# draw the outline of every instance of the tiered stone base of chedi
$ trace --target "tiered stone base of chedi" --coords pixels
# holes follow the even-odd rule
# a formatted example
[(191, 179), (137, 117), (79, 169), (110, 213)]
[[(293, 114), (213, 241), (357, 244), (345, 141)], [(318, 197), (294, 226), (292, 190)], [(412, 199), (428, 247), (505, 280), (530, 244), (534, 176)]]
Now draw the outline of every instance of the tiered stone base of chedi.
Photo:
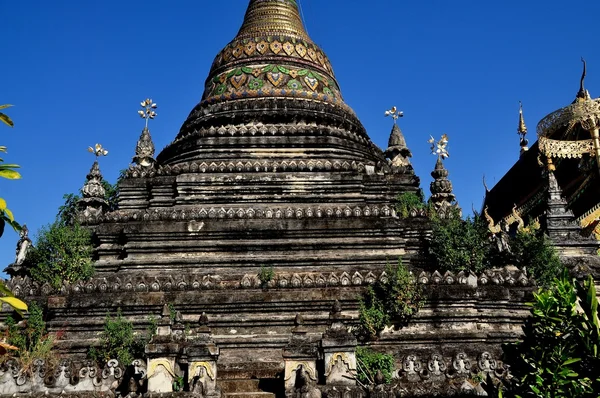
[[(226, 394), (217, 384), (229, 380), (260, 379), (262, 391), (300, 397), (302, 388), (295, 385), (298, 372), (307, 371), (305, 381), (313, 388), (328, 396), (342, 398), (347, 390), (358, 397), (368, 394), (354, 381), (356, 337), (347, 332), (358, 323), (358, 298), (364, 287), (387, 274), (380, 272), (371, 272), (373, 280), (358, 272), (345, 275), (330, 273), (324, 282), (308, 278), (309, 274), (287, 276), (276, 268), (274, 279), (263, 287), (255, 277), (237, 281), (236, 288), (224, 288), (229, 281), (210, 278), (180, 285), (156, 285), (140, 279), (119, 285), (110, 285), (111, 278), (95, 279), (86, 284), (65, 288), (62, 293), (45, 296), (25, 296), (27, 300), (47, 301), (52, 319), (49, 323), (51, 331), (61, 330), (64, 334), (57, 347), (69, 361), (51, 372), (68, 373), (57, 386), (49, 378), (19, 380), (18, 368), (5, 373), (5, 393), (32, 391), (66, 392), (111, 390), (131, 384), (126, 378), (132, 373), (149, 380), (136, 385), (157, 392), (171, 392), (173, 379), (180, 376), (187, 381), (183, 389), (193, 391), (193, 377), (209, 377), (214, 388), (210, 394)], [(533, 287), (526, 274), (516, 269), (508, 268), (477, 275), (421, 272), (418, 277), (426, 292), (426, 304), (404, 328), (384, 330), (376, 341), (366, 343), (375, 350), (394, 354), (396, 365), (392, 386), (378, 387), (372, 393), (420, 396), (434, 393), (447, 394), (479, 390), (478, 381), (488, 373), (496, 378), (504, 375), (501, 344), (518, 340), (524, 319), (530, 314), (524, 302), (529, 300)], [(166, 314), (159, 319), (158, 336), (145, 348), (149, 360), (136, 362), (137, 370), (110, 361), (105, 370), (95, 368), (84, 357), (91, 344), (96, 344), (107, 312), (115, 312), (117, 308), (141, 330), (147, 327), (149, 314), (159, 318), (168, 302), (182, 314), (174, 325)], [(12, 288), (22, 293), (37, 293), (41, 288), (15, 277)], [(103, 377), (114, 373), (119, 377), (109, 383)], [(100, 375), (101, 379), (86, 381), (91, 374)], [(213, 388), (203, 383), (202, 391)], [(343, 370), (346, 376), (335, 375)], [(153, 374), (160, 370), (160, 377)]]

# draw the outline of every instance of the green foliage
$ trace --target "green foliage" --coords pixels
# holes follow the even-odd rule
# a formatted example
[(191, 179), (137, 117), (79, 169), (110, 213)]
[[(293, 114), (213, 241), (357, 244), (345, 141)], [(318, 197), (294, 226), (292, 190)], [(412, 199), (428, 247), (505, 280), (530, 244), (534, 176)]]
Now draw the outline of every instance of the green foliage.
[(47, 333), (43, 309), (37, 303), (33, 302), (29, 307), (29, 314), (28, 318), (19, 324), (12, 316), (8, 316), (6, 320), (6, 341), (11, 345), (17, 348), (15, 353), (25, 371), (29, 370), (35, 359), (43, 359), (50, 362), (54, 356), (52, 350), (57, 336)]
[[(0, 121), (1, 121), (5, 124), (10, 127), (14, 127), (14, 123), (12, 121), (9, 117), (9, 116), (4, 113), (0, 112)], [(5, 109), (9, 107), (11, 107), (14, 105), (6, 104), (2, 104), (4, 105), (0, 105), (0, 110)]]
[[(0, 238), (3, 234), (5, 225), (7, 224), (13, 228), (17, 233), (21, 229), (20, 225), (15, 220), (13, 214), (7, 207), (7, 203), (4, 199), (0, 198)], [(20, 179), (21, 177), (20, 173), (15, 170), (21, 166), (14, 164), (4, 164), (4, 160), (0, 157), (0, 177), (8, 179)], [(0, 121), (9, 126), (13, 128), (14, 124), (10, 118), (4, 113), (0, 112)], [(0, 146), (0, 152), (6, 153), (8, 149), (4, 146)], [(0, 106), (0, 110), (5, 109), (13, 105), (5, 104)]]
[(362, 385), (374, 384), (376, 375), (378, 371), (381, 371), (386, 384), (391, 382), (395, 366), (394, 362), (394, 357), (390, 354), (376, 352), (366, 347), (356, 347), (357, 371), (357, 379)]
[(488, 229), (486, 224), (480, 216), (476, 215), (472, 218), (461, 219), (457, 213), (454, 216), (446, 219), (432, 218), (432, 236), (429, 243), (428, 252), (437, 269), (456, 271), (470, 271), (478, 273), (491, 266), (490, 261), (490, 253), (491, 247), (488, 235)]
[(266, 286), (270, 281), (274, 279), (275, 275), (274, 270), (272, 266), (268, 267), (264, 266), (266, 265), (261, 265), (260, 271), (259, 272), (257, 276), (263, 286)]
[[(600, 337), (598, 315), (598, 303), (593, 281), (591, 277), (584, 283), (575, 282), (565, 270), (562, 276), (554, 280), (549, 290), (541, 290), (535, 293), (530, 316), (524, 328), (524, 338), (522, 342), (506, 347), (506, 359), (511, 362), (511, 370), (517, 381), (514, 392), (516, 396), (531, 397), (598, 397), (600, 392)], [(581, 308), (578, 312), (578, 302)]]
[[(81, 189), (78, 194), (71, 193), (63, 195), (64, 204), (59, 207), (57, 218), (57, 222), (61, 224), (70, 226), (77, 223), (78, 203), (82, 196)], [(108, 204), (108, 210), (111, 211), (118, 209), (118, 183), (123, 177), (124, 170), (122, 171), (116, 184), (111, 184), (103, 179), (102, 181), (102, 185), (105, 190), (105, 194), (104, 198)]]
[(42, 283), (47, 282), (56, 288), (60, 287), (63, 281), (71, 283), (89, 278), (93, 275), (91, 235), (88, 230), (76, 224), (69, 226), (56, 222), (48, 226), (42, 228), (38, 233), (36, 245), (28, 255), (28, 260), (31, 264), (30, 271), (33, 279)]
[(178, 377), (175, 377), (172, 384), (173, 390), (175, 392), (183, 391), (184, 385), (184, 377), (180, 376), (176, 376)]
[(142, 339), (136, 339), (134, 332), (132, 323), (124, 318), (119, 307), (115, 317), (111, 317), (111, 314), (106, 315), (104, 329), (101, 335), (101, 345), (98, 347), (92, 347), (88, 352), (88, 357), (97, 362), (102, 366), (107, 363), (109, 359), (117, 359), (121, 365), (126, 366), (132, 363), (134, 359), (144, 357), (144, 349), (145, 341)]
[(402, 218), (406, 218), (410, 215), (410, 211), (414, 209), (418, 211), (426, 208), (426, 204), (425, 204), (422, 190), (419, 190), (418, 193), (412, 192), (404, 192), (397, 196), (395, 206), (397, 214)]
[(510, 240), (510, 245), (514, 256), (514, 260), (520, 267), (526, 267), (529, 273), (536, 281), (541, 286), (549, 286), (555, 277), (562, 274), (564, 268), (554, 248), (548, 238), (538, 229), (530, 228), (530, 229), (518, 231), (515, 237)]
[(168, 303), (169, 315), (171, 322), (175, 321), (177, 315), (177, 311), (173, 303)]
[(538, 229), (533, 226), (518, 230), (513, 236), (505, 235), (511, 252), (499, 252), (497, 244), (492, 241), (486, 221), (479, 215), (475, 213), (474, 217), (469, 217), (463, 220), (457, 215), (446, 219), (432, 218), (432, 236), (429, 243), (428, 252), (432, 261), (437, 269), (445, 271), (449, 270), (455, 272), (463, 271), (478, 273), (490, 268), (511, 264), (526, 268), (530, 275), (534, 277), (540, 286), (547, 286), (556, 276), (561, 274), (564, 268), (554, 248), (548, 238)]
[(399, 258), (397, 267), (390, 265), (386, 266), (387, 280), (378, 281), (367, 289), (360, 300), (359, 318), (360, 324), (357, 332), (365, 338), (374, 339), (385, 327), (394, 323), (399, 324), (404, 324), (417, 312), (423, 303), (423, 295), (422, 288)]

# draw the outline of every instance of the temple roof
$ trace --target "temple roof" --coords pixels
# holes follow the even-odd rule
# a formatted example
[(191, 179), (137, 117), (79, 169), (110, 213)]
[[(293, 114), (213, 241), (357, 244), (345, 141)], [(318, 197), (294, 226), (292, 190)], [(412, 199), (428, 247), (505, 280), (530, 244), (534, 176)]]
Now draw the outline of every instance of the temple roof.
[[(191, 142), (194, 135), (206, 135), (208, 130), (236, 126), (245, 131), (255, 126), (276, 124), (279, 131), (286, 135), (286, 129), (299, 123), (345, 130), (354, 141), (362, 141), (359, 146), (352, 144), (355, 155), (344, 154), (343, 159), (375, 164), (383, 160), (383, 154), (369, 139), (364, 128), (350, 107), (345, 104), (328, 58), (322, 50), (312, 42), (303, 25), (296, 0), (250, 0), (242, 25), (236, 37), (217, 54), (207, 78), (201, 102), (194, 108), (183, 125), (175, 141), (158, 156), (157, 161), (164, 164), (203, 159), (198, 143)], [(289, 147), (297, 148), (305, 146), (307, 139), (302, 142), (289, 142)]]

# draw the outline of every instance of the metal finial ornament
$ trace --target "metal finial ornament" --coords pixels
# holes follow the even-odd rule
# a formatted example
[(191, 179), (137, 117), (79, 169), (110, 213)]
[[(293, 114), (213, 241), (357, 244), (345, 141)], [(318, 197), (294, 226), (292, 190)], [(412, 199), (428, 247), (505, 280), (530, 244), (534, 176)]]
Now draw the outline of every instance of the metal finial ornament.
[(102, 147), (102, 145), (98, 143), (96, 143), (94, 147), (88, 147), (88, 150), (91, 154), (92, 152), (96, 157), (97, 158), (100, 156), (107, 156), (109, 151)]
[(396, 124), (398, 118), (400, 118), (404, 116), (403, 113), (403, 111), (399, 111), (394, 105), (390, 110), (385, 111), (385, 115), (386, 117), (390, 116), (394, 120), (394, 124)]
[(448, 158), (450, 156), (447, 149), (448, 143), (448, 136), (445, 134), (443, 134), (440, 140), (436, 142), (435, 138), (432, 135), (428, 141), (431, 146), (431, 153), (438, 156), (439, 158), (444, 159)]
[(521, 153), (522, 154), (528, 150), (528, 141), (526, 138), (527, 132), (527, 128), (524, 120), (522, 103), (523, 102), (519, 101), (519, 107), (520, 105), (519, 114), (519, 122), (517, 132), (520, 137), (520, 141)]
[(581, 57), (581, 60), (583, 64), (583, 68), (582, 75), (580, 79), (580, 87), (579, 91), (577, 95), (577, 98), (582, 99), (590, 99), (590, 96), (584, 86), (584, 82), (586, 75), (586, 68), (587, 70), (585, 58)]
[(148, 127), (148, 123), (150, 119), (154, 119), (157, 115), (158, 114), (154, 111), (157, 107), (157, 104), (152, 101), (153, 100), (148, 98), (143, 101), (140, 104), (142, 108), (141, 110), (138, 110), (138, 114), (139, 114), (141, 118), (145, 119), (146, 123), (145, 126), (146, 130)]

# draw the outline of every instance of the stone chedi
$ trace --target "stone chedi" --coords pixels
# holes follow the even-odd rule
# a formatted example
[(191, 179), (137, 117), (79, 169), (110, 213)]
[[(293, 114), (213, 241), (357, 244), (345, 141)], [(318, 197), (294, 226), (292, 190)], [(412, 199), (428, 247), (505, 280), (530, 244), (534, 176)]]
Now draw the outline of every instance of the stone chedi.
[[(65, 332), (57, 346), (72, 358), (83, 358), (90, 345), (97, 344), (106, 313), (120, 311), (141, 331), (149, 325), (149, 315), (162, 316), (158, 337), (147, 346), (149, 384), (156, 391), (170, 391), (168, 380), (187, 372), (185, 379), (204, 395), (218, 394), (216, 381), (225, 394), (238, 388), (227, 379), (276, 379), (293, 395), (313, 394), (322, 377), (330, 385), (356, 385), (350, 377), (355, 372), (354, 337), (346, 333), (358, 320), (358, 298), (366, 286), (387, 278), (386, 265), (401, 260), (418, 272), (418, 282), (430, 286), (431, 298), (407, 328), (384, 332), (374, 348), (395, 353), (397, 366), (395, 376), (417, 388), (420, 381), (458, 385), (477, 372), (502, 373), (499, 343), (513, 340), (528, 309), (520, 301), (531, 289), (526, 274), (509, 269), (477, 276), (426, 271), (422, 255), (430, 225), (422, 214), (401, 220), (393, 209), (398, 194), (419, 191), (419, 182), (408, 160), (411, 155), (401, 131), (395, 123), (386, 152), (374, 145), (351, 108), (345, 103), (327, 56), (306, 35), (295, 0), (250, 0), (240, 32), (214, 59), (200, 103), (195, 106), (172, 143), (156, 156), (147, 122), (137, 145), (133, 164), (119, 183), (118, 210), (109, 211), (91, 190), (82, 203), (81, 221), (94, 233), (96, 275), (91, 279), (53, 291), (48, 285), (37, 286), (24, 278), (13, 278), (10, 285), (17, 294), (45, 296), (51, 316), (50, 328)], [(446, 172), (436, 170), (436, 203), (445, 208), (455, 205)], [(170, 321), (164, 304), (175, 306), (180, 324), (202, 322), (190, 343)], [(148, 121), (156, 115), (153, 100), (145, 100), (140, 115)], [(98, 180), (96, 164), (89, 181)], [(332, 387), (331, 396), (342, 393)]]

